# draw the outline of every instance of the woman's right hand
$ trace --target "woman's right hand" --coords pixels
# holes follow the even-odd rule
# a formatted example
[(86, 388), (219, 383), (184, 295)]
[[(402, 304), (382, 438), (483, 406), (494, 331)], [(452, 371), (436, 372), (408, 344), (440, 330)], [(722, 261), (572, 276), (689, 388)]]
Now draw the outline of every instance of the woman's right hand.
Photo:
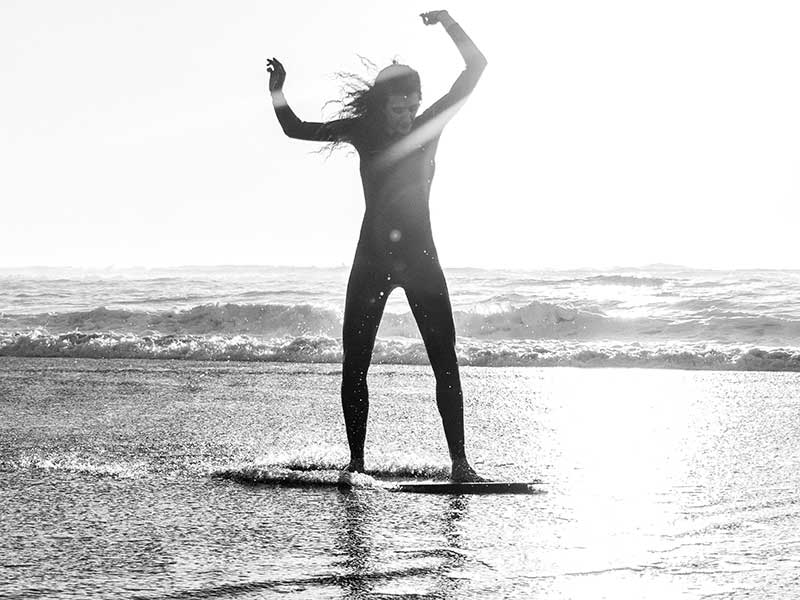
[(444, 26), (448, 26), (453, 20), (447, 10), (437, 10), (424, 13), (420, 15), (425, 25), (434, 25), (441, 22)]
[(286, 72), (282, 64), (274, 57), (267, 60), (267, 71), (270, 73), (268, 86), (270, 92), (281, 91), (285, 81), (286, 76)]

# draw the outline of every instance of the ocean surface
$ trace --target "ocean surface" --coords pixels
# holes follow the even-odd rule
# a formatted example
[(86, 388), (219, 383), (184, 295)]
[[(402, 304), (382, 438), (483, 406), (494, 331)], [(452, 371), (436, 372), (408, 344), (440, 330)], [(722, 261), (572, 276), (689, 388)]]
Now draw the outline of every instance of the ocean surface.
[(340, 406), (341, 313), (348, 269), (249, 267), (109, 270), (33, 269), (0, 271), (0, 599), (190, 599), (201, 598), (462, 599), (795, 598), (800, 584), (800, 271), (700, 271), (659, 265), (644, 270), (519, 272), (452, 269), (447, 271), (459, 338), (468, 452), (479, 473), (497, 480), (542, 480), (541, 493), (521, 496), (416, 495), (386, 491), (381, 482), (448, 478), (447, 452), (434, 398), (435, 383), (401, 291), (391, 297), (369, 375), (371, 402), (364, 474), (349, 491), (335, 486), (348, 454)]
[[(737, 370), (800, 371), (800, 271), (709, 271), (659, 265), (648, 268), (568, 271), (518, 271), (463, 269), (446, 269), (457, 328), (459, 360), (463, 366), (597, 366)], [(341, 321), (348, 270), (343, 268), (217, 267), (165, 269), (112, 269), (102, 270), (48, 269), (0, 270), (0, 356), (175, 359), (339, 363), (341, 359)], [(390, 364), (427, 364), (426, 354), (401, 289), (391, 295), (375, 349), (374, 362)]]

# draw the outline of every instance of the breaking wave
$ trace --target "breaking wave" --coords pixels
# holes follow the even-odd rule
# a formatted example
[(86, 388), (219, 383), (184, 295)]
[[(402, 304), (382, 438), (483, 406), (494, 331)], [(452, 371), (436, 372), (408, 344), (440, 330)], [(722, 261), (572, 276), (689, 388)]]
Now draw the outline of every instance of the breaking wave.
[(81, 331), (86, 332), (98, 332), (121, 331), (137, 334), (248, 334), (273, 336), (311, 334), (332, 335), (341, 328), (339, 318), (336, 312), (304, 304), (295, 305), (267, 304), (209, 304), (178, 311), (145, 311), (99, 307), (92, 310), (22, 316), (0, 315), (0, 325), (3, 329), (31, 327), (44, 328), (53, 332)]
[[(710, 303), (692, 307), (695, 312), (677, 318), (646, 316), (631, 317), (605, 314), (599, 307), (585, 306), (580, 308), (539, 301), (522, 303), (494, 298), (489, 302), (468, 310), (456, 310), (454, 314), (458, 335), (479, 340), (523, 340), (527, 339), (648, 341), (657, 340), (682, 340), (774, 346), (790, 345), (800, 338), (800, 320), (789, 315), (765, 315), (733, 310), (724, 302)], [(0, 331), (28, 334), (33, 331), (44, 331), (53, 335), (68, 334), (78, 337), (95, 334), (118, 337), (121, 343), (135, 338), (137, 344), (170, 345), (175, 338), (189, 339), (193, 336), (225, 337), (227, 345), (243, 336), (265, 340), (278, 338), (315, 336), (338, 337), (341, 331), (341, 313), (337, 310), (305, 304), (208, 304), (184, 310), (148, 311), (101, 307), (86, 311), (30, 315), (0, 315)], [(382, 321), (379, 337), (419, 339), (416, 323), (410, 313), (398, 314), (387, 312)]]
[[(625, 343), (619, 342), (559, 340), (486, 340), (459, 338), (457, 349), (460, 364), (470, 366), (524, 366), (623, 367), (742, 370), (800, 371), (800, 348), (763, 348), (734, 345), (680, 342)], [(341, 340), (326, 336), (304, 336), (279, 338), (266, 340), (244, 335), (230, 336), (169, 335), (165, 336), (141, 336), (130, 334), (72, 332), (58, 335), (37, 331), (26, 334), (0, 334), (0, 356), (27, 357), (173, 359), (227, 361), (341, 363)], [(373, 363), (427, 365), (429, 363), (422, 340), (378, 338), (373, 354)]]

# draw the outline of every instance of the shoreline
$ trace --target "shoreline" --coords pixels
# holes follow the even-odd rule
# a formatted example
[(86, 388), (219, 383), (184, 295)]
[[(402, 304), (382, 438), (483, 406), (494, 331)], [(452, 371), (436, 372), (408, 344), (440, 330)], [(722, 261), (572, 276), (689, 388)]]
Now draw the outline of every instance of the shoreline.
[[(172, 365), (184, 364), (193, 367), (204, 365), (206, 369), (220, 368), (224, 366), (235, 367), (262, 366), (264, 371), (281, 370), (301, 366), (308, 370), (302, 373), (317, 373), (327, 367), (336, 369), (327, 373), (341, 375), (341, 366), (339, 362), (250, 360), (230, 359), (216, 359), (167, 357), (163, 358), (142, 357), (62, 356), (11, 356), (0, 354), (0, 365), (30, 362), (47, 362), (55, 364), (84, 362), (141, 363)], [(662, 371), (716, 373), (784, 373), (788, 376), (800, 376), (800, 366), (794, 369), (785, 369), (753, 368), (745, 369), (733, 367), (721, 368), (710, 366), (687, 367), (683, 366), (605, 364), (601, 365), (585, 364), (561, 364), (500, 365), (460, 364), (459, 368), (463, 372), (487, 370), (496, 371), (504, 369), (526, 371), (545, 370), (610, 371)], [(389, 368), (394, 367), (431, 370), (428, 363), (373, 362), (371, 368)], [(0, 381), (2, 378), (2, 369), (0, 369)]]

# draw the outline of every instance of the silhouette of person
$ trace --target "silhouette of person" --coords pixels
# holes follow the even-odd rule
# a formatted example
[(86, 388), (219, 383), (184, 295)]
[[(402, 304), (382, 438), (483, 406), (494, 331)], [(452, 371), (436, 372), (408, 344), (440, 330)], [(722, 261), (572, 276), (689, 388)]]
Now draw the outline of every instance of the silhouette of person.
[(389, 293), (398, 286), (404, 289), (427, 352), (436, 380), (436, 401), (441, 417), (452, 463), (451, 479), (459, 481), (481, 480), (469, 464), (465, 451), (463, 401), (455, 345), (455, 329), (448, 291), (433, 240), (429, 208), (429, 194), (435, 168), (434, 157), (442, 130), (476, 85), (488, 61), (446, 10), (421, 14), (425, 25), (441, 24), (457, 46), (467, 66), (447, 93), (417, 117), (421, 99), (420, 75), (407, 65), (394, 63), (379, 72), (373, 84), (351, 87), (342, 103), (341, 117), (325, 123), (301, 121), (289, 106), (283, 93), (286, 71), (277, 58), (268, 59), (269, 89), (277, 118), (287, 137), (310, 141), (352, 144), (358, 153), (366, 207), (347, 289), (343, 325), (343, 368), (341, 394), (351, 459), (346, 471), (364, 471), (364, 447), (369, 404), (366, 378), (377, 332)]

